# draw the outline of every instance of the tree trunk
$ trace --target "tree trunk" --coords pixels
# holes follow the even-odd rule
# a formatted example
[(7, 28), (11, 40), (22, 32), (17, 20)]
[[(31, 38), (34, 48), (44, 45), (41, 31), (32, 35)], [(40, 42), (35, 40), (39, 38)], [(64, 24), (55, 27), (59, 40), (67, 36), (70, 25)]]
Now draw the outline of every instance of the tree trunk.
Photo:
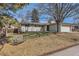
[(57, 26), (57, 32), (61, 32), (61, 29), (62, 23), (58, 22), (55, 24), (57, 24), (56, 28)]

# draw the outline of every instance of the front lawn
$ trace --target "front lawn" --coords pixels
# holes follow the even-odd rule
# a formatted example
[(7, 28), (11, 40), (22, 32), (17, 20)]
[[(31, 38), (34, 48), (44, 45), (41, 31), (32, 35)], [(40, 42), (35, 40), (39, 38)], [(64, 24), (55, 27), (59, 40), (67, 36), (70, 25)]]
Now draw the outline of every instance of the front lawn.
[(6, 44), (5, 44), (4, 48), (0, 51), (0, 55), (9, 55), (7, 56), (12, 55), (10, 56), (18, 55), (22, 55), (20, 56), (24, 55), (28, 56), (26, 55), (43, 55), (43, 54), (58, 50), (59, 49), (61, 49), (65, 47), (70, 46), (79, 42), (79, 33), (60, 33), (56, 34), (52, 33), (25, 33), (21, 35), (25, 36), (24, 37), (25, 41), (22, 43), (18, 45), (12, 46), (14, 45)]

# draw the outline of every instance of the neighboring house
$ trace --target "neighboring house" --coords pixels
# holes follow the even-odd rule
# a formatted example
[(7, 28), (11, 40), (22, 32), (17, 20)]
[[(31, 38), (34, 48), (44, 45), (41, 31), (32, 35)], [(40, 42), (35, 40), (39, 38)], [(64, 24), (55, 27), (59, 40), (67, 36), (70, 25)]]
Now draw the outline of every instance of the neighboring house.
[[(33, 23), (29, 22), (31, 23), (21, 23), (21, 31), (24, 32), (28, 32), (26, 31), (32, 32), (30, 31), (36, 32), (40, 32), (38, 31), (43, 32), (48, 32), (48, 31), (52, 32), (56, 32), (57, 30), (56, 23), (53, 22), (49, 23)], [(61, 32), (72, 32), (73, 27), (74, 28), (73, 24), (65, 23), (63, 23), (61, 27)]]
[(72, 31), (79, 31), (79, 24), (73, 24)]

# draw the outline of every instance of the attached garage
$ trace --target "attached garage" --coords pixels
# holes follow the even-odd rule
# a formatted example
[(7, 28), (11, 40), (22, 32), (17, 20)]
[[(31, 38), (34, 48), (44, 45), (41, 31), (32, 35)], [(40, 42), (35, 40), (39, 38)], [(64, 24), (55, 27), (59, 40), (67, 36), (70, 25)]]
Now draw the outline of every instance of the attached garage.
[(69, 26), (61, 26), (61, 32), (71, 32), (71, 27)]
[[(71, 24), (67, 23), (63, 23), (65, 24), (62, 24), (61, 28), (61, 32), (72, 32), (72, 28)], [(58, 31), (57, 30), (57, 26), (56, 23), (51, 24), (49, 25), (50, 29), (49, 31), (54, 32)]]

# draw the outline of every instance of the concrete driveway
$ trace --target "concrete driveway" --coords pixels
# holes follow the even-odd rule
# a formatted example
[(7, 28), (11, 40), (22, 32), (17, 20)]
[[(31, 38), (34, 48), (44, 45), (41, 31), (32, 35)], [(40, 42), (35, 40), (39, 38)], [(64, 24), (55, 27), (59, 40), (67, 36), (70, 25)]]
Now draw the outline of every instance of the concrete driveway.
[(79, 56), (79, 45), (72, 47), (58, 52), (47, 55), (49, 56)]

